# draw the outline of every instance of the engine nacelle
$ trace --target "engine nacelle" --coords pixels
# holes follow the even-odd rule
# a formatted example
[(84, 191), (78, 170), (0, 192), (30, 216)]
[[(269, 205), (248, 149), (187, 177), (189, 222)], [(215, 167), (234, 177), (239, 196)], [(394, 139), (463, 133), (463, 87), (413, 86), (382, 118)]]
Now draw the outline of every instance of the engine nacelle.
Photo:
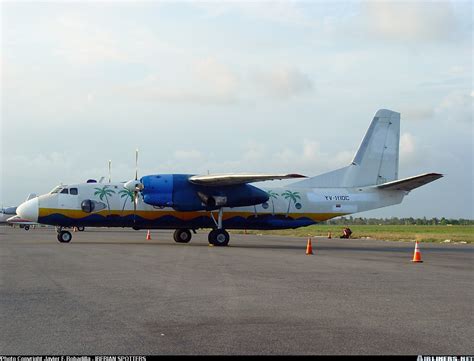
[(140, 180), (143, 185), (142, 195), (145, 203), (155, 206), (162, 207), (171, 207), (178, 211), (214, 210), (223, 207), (236, 207), (249, 206), (259, 204), (266, 202), (269, 198), (266, 192), (256, 187), (246, 184), (242, 184), (226, 186), (204, 186), (191, 183), (188, 180), (191, 175), (179, 174), (162, 174), (146, 176)]

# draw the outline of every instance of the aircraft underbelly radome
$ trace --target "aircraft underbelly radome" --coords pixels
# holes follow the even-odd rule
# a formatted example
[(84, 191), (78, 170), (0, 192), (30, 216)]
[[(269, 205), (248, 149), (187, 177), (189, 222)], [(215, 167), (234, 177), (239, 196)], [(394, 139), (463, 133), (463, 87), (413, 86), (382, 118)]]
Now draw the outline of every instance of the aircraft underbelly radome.
[[(398, 180), (400, 127), (400, 114), (389, 110), (381, 109), (375, 115), (351, 163), (345, 167), (310, 178), (297, 174), (219, 174), (211, 175), (173, 174), (160, 174), (146, 175), (139, 179), (137, 166), (134, 180), (117, 183), (98, 183), (92, 180), (86, 183), (58, 186), (49, 193), (25, 202), (18, 207), (17, 214), (31, 221), (58, 226), (58, 241), (70, 242), (72, 235), (61, 228), (70, 226), (130, 227), (136, 229), (149, 229), (153, 228), (176, 229), (174, 236), (176, 242), (187, 243), (191, 238), (191, 230), (202, 228), (211, 228), (208, 239), (212, 245), (225, 246), (229, 243), (229, 235), (226, 229), (278, 229), (304, 227), (335, 217), (374, 209), (399, 204), (410, 191), (442, 177), (440, 173), (427, 173)], [(296, 178), (306, 178), (279, 188), (259, 188), (249, 183)], [(138, 165), (138, 150), (135, 157)]]

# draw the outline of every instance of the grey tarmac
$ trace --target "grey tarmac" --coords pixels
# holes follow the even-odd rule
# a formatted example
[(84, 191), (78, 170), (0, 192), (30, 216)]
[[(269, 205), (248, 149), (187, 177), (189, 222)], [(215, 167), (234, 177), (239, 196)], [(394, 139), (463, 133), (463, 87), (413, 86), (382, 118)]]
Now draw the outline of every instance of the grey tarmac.
[(189, 244), (178, 244), (173, 241), (171, 231), (151, 230), (151, 240), (146, 240), (146, 230), (94, 229), (74, 233), (70, 244), (60, 244), (53, 229), (41, 228), (28, 231), (0, 226), (0, 354), (131, 354), (186, 355), (274, 354), (285, 355), (310, 354), (425, 354), (464, 355), (473, 353), (474, 246), (455, 244), (421, 244), (422, 263), (412, 263), (414, 243), (371, 240), (312, 238), (313, 255), (305, 255), (307, 238), (232, 234), (229, 247), (209, 247), (205, 230), (197, 233)]

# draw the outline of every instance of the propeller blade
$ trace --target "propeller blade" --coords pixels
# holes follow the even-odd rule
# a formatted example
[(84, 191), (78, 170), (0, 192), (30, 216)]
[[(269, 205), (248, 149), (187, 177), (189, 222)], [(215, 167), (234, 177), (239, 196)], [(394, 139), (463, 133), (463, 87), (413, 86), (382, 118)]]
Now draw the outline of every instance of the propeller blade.
[(135, 176), (135, 180), (138, 180), (138, 149), (136, 149), (136, 169)]
[(125, 189), (130, 190), (128, 191), (133, 192), (133, 223), (136, 224), (136, 214), (139, 195), (139, 192), (143, 190), (144, 189), (144, 185), (139, 181), (138, 180), (138, 149), (136, 149), (135, 160), (135, 179), (127, 182), (123, 185)]

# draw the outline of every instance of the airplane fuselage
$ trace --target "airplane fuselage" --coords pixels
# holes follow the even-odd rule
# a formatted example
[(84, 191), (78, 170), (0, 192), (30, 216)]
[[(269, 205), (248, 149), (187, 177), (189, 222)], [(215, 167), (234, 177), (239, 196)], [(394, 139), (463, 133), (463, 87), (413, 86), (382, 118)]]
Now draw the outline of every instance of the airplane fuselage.
[[(170, 207), (157, 207), (146, 204), (140, 197), (137, 203), (136, 211), (134, 211), (133, 198), (124, 188), (124, 183), (89, 183), (65, 186), (55, 192), (37, 197), (38, 214), (36, 219), (39, 223), (65, 227), (74, 226), (113, 227), (131, 227), (139, 229), (175, 229), (184, 228), (188, 229), (211, 228), (215, 227), (216, 211), (205, 211), (179, 212)], [(303, 188), (282, 187), (278, 188), (262, 188), (269, 196), (268, 201), (254, 206), (227, 208), (223, 208), (223, 226), (227, 229), (277, 229), (294, 228), (311, 225), (335, 217), (400, 203), (406, 193), (399, 191), (382, 191), (373, 187), (357, 188)], [(95, 204), (94, 210), (84, 209), (84, 203), (90, 201)]]

